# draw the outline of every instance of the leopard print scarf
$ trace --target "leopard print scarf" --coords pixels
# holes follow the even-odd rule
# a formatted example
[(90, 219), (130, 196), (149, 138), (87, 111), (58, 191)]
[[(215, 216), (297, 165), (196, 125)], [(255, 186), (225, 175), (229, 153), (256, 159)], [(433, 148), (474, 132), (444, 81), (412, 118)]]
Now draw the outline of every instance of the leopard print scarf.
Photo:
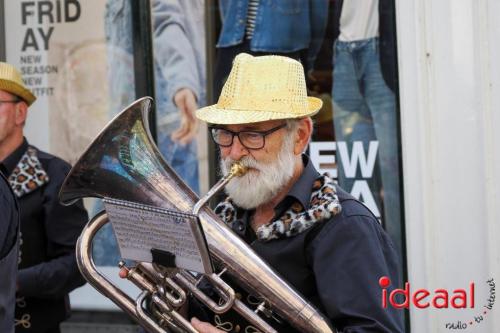
[(32, 147), (28, 147), (26, 151), (11, 174), (8, 179), (11, 186), (16, 196), (19, 198), (27, 194), (32, 192), (38, 188), (49, 182), (49, 178), (41, 163), (38, 158), (36, 149)]
[[(334, 181), (326, 174), (317, 178), (313, 184), (310, 200), (310, 208), (305, 211), (300, 203), (296, 202), (278, 219), (267, 224), (259, 227), (256, 234), (258, 239), (264, 241), (286, 237), (292, 237), (308, 229), (318, 222), (326, 220), (340, 213), (341, 207), (338, 197), (336, 193)], [(229, 197), (217, 205), (215, 211), (230, 228), (234, 222), (237, 218), (237, 207)]]

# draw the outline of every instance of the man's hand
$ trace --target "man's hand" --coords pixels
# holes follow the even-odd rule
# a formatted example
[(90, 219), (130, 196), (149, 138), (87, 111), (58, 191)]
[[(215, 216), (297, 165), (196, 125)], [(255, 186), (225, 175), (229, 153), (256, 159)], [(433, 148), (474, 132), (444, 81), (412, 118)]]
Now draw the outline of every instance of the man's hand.
[(194, 317), (190, 320), (192, 325), (199, 333), (226, 333), (223, 331), (218, 329), (209, 323), (205, 322), (203, 322)]
[(174, 102), (181, 114), (181, 122), (180, 126), (177, 130), (173, 132), (171, 136), (172, 140), (177, 141), (184, 145), (190, 143), (196, 135), (198, 128), (198, 121), (195, 116), (195, 112), (198, 107), (195, 95), (191, 89), (187, 88), (183, 88), (178, 90), (174, 96)]

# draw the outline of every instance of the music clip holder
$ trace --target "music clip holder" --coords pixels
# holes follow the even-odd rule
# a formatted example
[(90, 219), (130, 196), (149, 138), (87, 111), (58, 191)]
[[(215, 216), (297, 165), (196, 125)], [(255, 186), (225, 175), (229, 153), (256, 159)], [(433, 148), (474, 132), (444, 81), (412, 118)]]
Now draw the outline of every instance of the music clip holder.
[(152, 263), (160, 265), (169, 268), (177, 268), (177, 266), (175, 263), (175, 254), (169, 251), (162, 250), (154, 248), (151, 248), (152, 259)]

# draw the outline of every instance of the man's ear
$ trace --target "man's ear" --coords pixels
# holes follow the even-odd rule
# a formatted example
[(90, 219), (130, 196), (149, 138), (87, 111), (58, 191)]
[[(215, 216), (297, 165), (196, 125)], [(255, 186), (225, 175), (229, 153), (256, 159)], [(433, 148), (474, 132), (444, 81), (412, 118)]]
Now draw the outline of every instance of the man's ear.
[(21, 101), (16, 104), (16, 117), (15, 122), (16, 120), (16, 125), (20, 125), (22, 126), (25, 124), (27, 116), (28, 108), (28, 106), (25, 101)]
[(309, 118), (300, 119), (295, 138), (294, 153), (295, 155), (299, 155), (304, 152), (310, 140), (312, 133), (312, 120), (308, 117)]

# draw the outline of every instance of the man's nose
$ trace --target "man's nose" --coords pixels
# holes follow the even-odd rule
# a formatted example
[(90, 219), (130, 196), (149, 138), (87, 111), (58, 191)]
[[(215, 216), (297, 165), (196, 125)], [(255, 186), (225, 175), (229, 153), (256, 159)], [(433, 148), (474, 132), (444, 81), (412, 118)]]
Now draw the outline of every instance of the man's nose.
[(238, 136), (234, 136), (232, 146), (231, 144), (229, 157), (233, 160), (237, 161), (248, 154), (248, 149), (243, 146), (240, 141)]

